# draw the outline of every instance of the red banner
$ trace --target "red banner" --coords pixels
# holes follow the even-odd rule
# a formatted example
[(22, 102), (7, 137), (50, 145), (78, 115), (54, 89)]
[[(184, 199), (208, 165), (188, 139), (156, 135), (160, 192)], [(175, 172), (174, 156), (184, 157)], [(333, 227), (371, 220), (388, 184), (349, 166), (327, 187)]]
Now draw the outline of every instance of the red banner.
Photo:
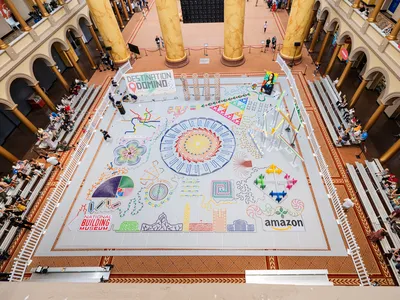
[(348, 58), (348, 50), (346, 48), (342, 48), (340, 52), (341, 52), (341, 55), (343, 60), (347, 60)]
[(85, 215), (85, 216), (80, 226), (79, 231), (109, 231), (111, 226), (111, 215)]

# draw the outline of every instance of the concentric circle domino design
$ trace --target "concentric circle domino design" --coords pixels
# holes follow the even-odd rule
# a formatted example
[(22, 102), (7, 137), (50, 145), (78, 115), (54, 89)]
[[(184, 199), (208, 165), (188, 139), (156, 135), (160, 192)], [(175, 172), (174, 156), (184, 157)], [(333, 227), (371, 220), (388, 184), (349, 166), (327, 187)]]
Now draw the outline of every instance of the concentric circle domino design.
[(189, 176), (199, 176), (215, 172), (227, 164), (232, 159), (236, 144), (235, 137), (229, 128), (220, 122), (209, 118), (192, 118), (181, 122), (174, 125), (166, 132), (161, 141), (160, 147), (160, 151), (162, 158), (168, 167), (177, 173)]
[(167, 197), (169, 192), (169, 189), (167, 185), (163, 183), (156, 183), (150, 188), (149, 192), (149, 196), (152, 200), (156, 201), (160, 201)]

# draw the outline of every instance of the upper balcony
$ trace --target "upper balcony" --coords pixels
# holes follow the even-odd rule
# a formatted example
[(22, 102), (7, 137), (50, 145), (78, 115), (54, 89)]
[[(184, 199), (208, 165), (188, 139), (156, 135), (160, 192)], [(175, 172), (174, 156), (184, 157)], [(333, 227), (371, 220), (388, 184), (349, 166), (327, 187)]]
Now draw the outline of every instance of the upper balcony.
[[(15, 17), (10, 18), (7, 22), (10, 28), (10, 32), (8, 28), (3, 26), (3, 30), (1, 33), (1, 22), (0, 23), (0, 34), (5, 35), (2, 41), (5, 44), (0, 45), (0, 81), (23, 61), (38, 48), (48, 39), (56, 33), (71, 17), (79, 12), (85, 5), (85, 0), (67, 0), (63, 2), (59, 0), (60, 5), (51, 9), (47, 8), (48, 16), (43, 16), (39, 17), (36, 15), (30, 18), (25, 22), (32, 28), (28, 31), (24, 31), (20, 23), (15, 20)], [(29, 13), (34, 12), (34, 8), (29, 12), (25, 11), (24, 15), (33, 15)], [(6, 22), (5, 18), (2, 18), (1, 21)], [(15, 7), (19, 10), (21, 8)]]
[[(362, 12), (358, 9), (352, 7), (353, 3), (347, 0), (325, 0), (320, 3), (326, 2), (337, 15), (340, 16), (341, 22), (344, 26), (344, 30), (350, 29), (361, 42), (373, 52), (373, 53), (399, 80), (400, 78), (400, 55), (399, 36), (397, 36), (397, 40), (389, 40), (384, 30), (392, 21), (381, 13), (380, 13), (375, 22), (369, 22), (368, 19), (369, 15)], [(372, 9), (370, 9), (370, 14), (372, 13)]]

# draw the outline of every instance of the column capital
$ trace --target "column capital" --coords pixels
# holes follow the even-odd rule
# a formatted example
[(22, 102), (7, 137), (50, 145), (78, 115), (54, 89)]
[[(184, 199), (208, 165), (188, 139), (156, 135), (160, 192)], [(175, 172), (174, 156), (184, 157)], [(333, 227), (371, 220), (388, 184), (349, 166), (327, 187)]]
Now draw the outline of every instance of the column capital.
[(39, 85), (39, 81), (35, 81), (37, 82), (34, 82), (28, 85), (34, 88), (38, 87), (41, 88)]
[(3, 50), (8, 48), (10, 46), (6, 43), (1, 39), (0, 40), (0, 50)]
[(18, 104), (16, 104), (14, 105), (7, 110), (13, 111), (18, 108)]

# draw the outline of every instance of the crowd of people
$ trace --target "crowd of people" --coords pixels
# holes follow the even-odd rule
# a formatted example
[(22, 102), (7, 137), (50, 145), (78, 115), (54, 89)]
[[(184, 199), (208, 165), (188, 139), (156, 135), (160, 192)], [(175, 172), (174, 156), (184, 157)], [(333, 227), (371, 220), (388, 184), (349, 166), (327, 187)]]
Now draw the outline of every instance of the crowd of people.
[[(386, 220), (390, 225), (390, 229), (395, 233), (400, 236), (400, 188), (398, 178), (394, 174), (393, 175), (387, 167), (382, 171), (375, 174), (380, 177), (380, 183), (386, 194), (393, 208), (393, 210)], [(380, 229), (375, 231), (368, 234), (367, 237), (370, 241), (376, 243), (382, 240), (390, 234), (384, 227)], [(387, 253), (384, 254), (388, 259), (392, 259), (396, 264), (396, 268), (400, 275), (400, 249), (392, 249)]]
[(361, 2), (359, 10), (365, 17), (368, 17), (370, 12), (368, 6), (367, 8), (365, 4)]
[(267, 4), (270, 11), (275, 12), (279, 9), (283, 10), (284, 9), (286, 8), (287, 4), (287, 0), (265, 0), (265, 1)]
[[(362, 143), (367, 139), (368, 135), (367, 131), (363, 130), (362, 129), (361, 121), (356, 117), (354, 108), (348, 108), (348, 105), (345, 94), (343, 97), (336, 102), (336, 105), (341, 113), (343, 118), (349, 126), (345, 128), (341, 126), (338, 126), (337, 131), (339, 134), (338, 140), (336, 142), (337, 144), (344, 145), (351, 145), (351, 135), (355, 139), (356, 143)], [(335, 86), (339, 79), (337, 79), (333, 82)]]
[(37, 134), (39, 144), (39, 148), (44, 149), (49, 149), (53, 151), (62, 151), (66, 147), (63, 143), (59, 143), (58, 140), (59, 136), (62, 131), (69, 132), (73, 131), (74, 121), (74, 111), (71, 107), (72, 102), (73, 98), (77, 95), (81, 89), (87, 89), (87, 84), (80, 80), (76, 79), (70, 89), (70, 95), (64, 95), (61, 100), (61, 104), (57, 105), (57, 112), (53, 112), (49, 114), (49, 118), (50, 122), (46, 130), (39, 128)]
[[(33, 224), (26, 219), (23, 215), (26, 210), (30, 200), (21, 196), (22, 192), (19, 184), (23, 181), (29, 182), (34, 175), (36, 175), (40, 178), (44, 175), (45, 169), (45, 163), (35, 159), (29, 160), (19, 160), (13, 164), (11, 173), (3, 176), (0, 181), (0, 228), (2, 228), (6, 223), (14, 227), (23, 228), (30, 230)], [(0, 261), (8, 258), (7, 251), (2, 250), (0, 254)]]

